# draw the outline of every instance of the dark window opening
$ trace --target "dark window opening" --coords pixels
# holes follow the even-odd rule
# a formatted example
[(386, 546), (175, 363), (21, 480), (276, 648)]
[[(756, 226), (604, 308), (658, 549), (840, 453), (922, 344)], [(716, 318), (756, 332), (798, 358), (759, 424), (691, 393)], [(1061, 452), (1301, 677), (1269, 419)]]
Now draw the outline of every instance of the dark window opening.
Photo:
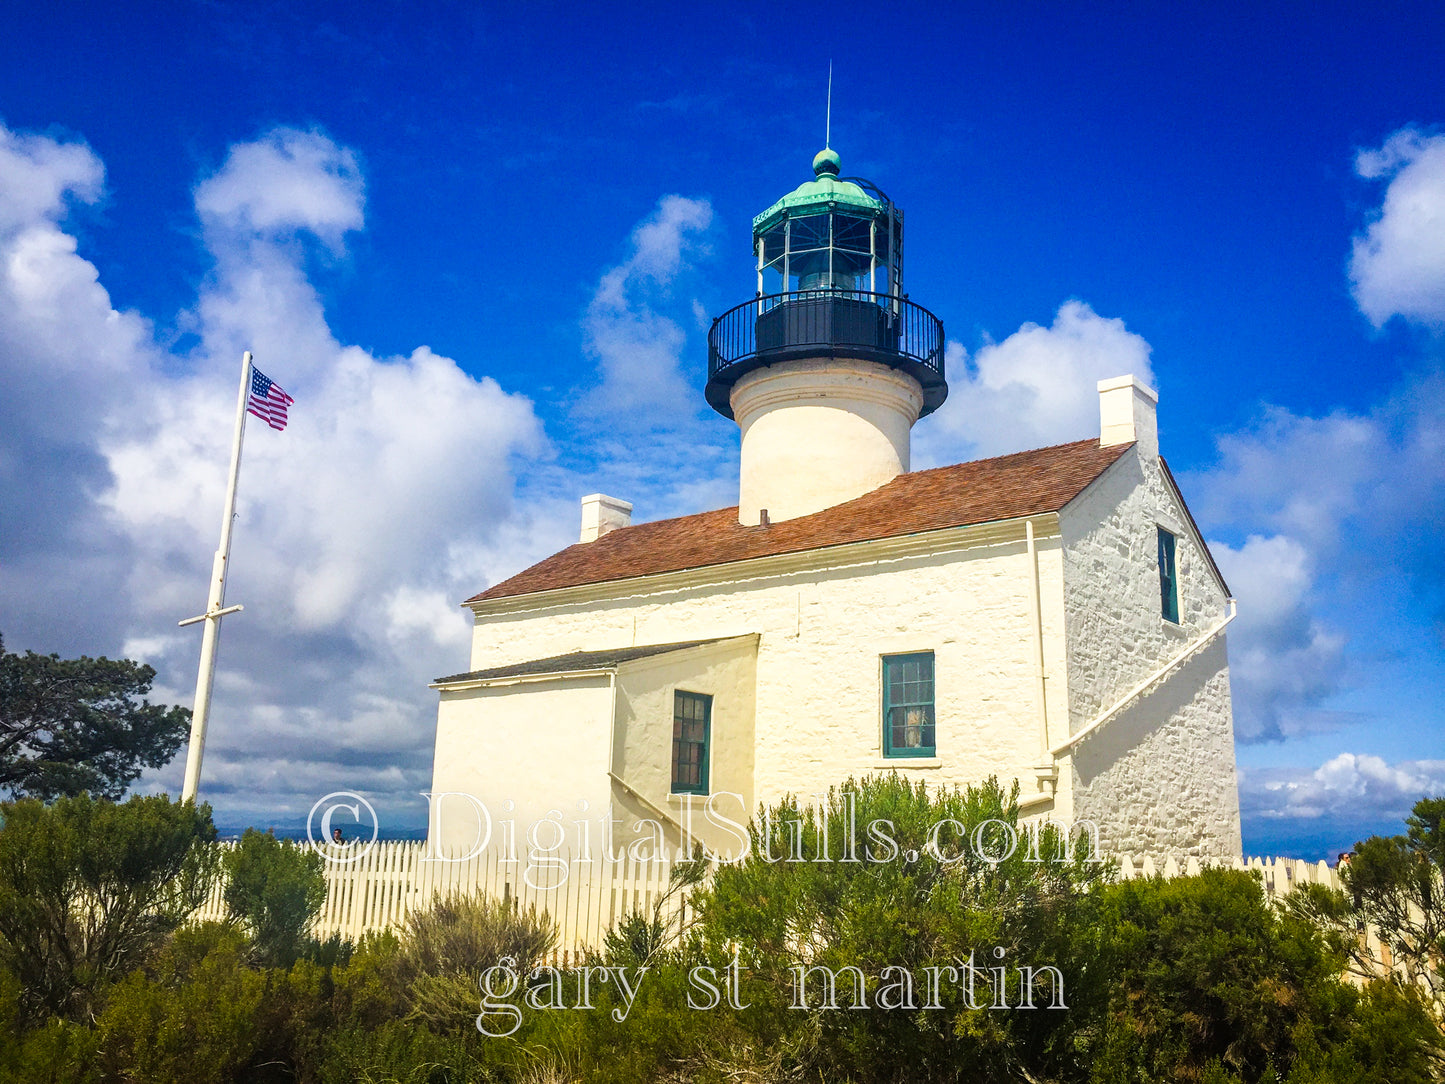
[(934, 674), (934, 657), (932, 651), (883, 657), (883, 718), (885, 755), (891, 757), (930, 757), (935, 755)]
[(675, 691), (672, 760), (672, 792), (684, 794), (709, 794), (709, 750), (711, 697), (703, 694)]
[(1161, 598), (1161, 614), (1164, 619), (1174, 623), (1179, 623), (1178, 580), (1176, 562), (1176, 537), (1161, 526), (1158, 530), (1158, 558)]

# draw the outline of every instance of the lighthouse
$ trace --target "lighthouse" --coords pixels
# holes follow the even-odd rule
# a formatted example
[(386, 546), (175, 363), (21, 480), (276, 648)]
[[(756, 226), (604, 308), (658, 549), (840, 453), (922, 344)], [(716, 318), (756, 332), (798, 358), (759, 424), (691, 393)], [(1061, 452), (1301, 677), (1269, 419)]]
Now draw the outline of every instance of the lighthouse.
[(942, 321), (903, 292), (903, 213), (872, 181), (842, 176), (838, 153), (827, 147), (812, 160), (813, 176), (754, 218), (752, 234), (756, 273), (756, 296), (715, 318), (709, 333), (708, 403), (742, 429), (738, 519), (743, 525), (763, 525), (801, 517), (862, 496), (909, 470), (911, 426), (946, 400)]
[[(932, 790), (996, 778), (1016, 791), (1020, 816), (1097, 826), (1101, 848), (1157, 855), (1237, 856), (1241, 846), (1225, 631), (1235, 612), (1228, 588), (1158, 451), (1155, 393), (1130, 374), (1099, 383), (1100, 427), (1068, 443), (910, 471), (911, 427), (946, 400), (943, 324), (905, 292), (902, 212), (875, 183), (842, 174), (837, 154), (825, 146), (806, 181), (753, 219), (754, 296), (714, 319), (709, 334), (708, 404), (741, 428), (739, 505), (632, 523), (632, 504), (598, 493), (582, 497), (580, 540), (466, 600), (474, 622), (469, 670), (441, 678), (432, 795), (508, 795), (520, 823), (554, 816), (560, 796), (642, 830), (674, 853), (691, 853), (692, 841), (735, 856), (754, 809), (884, 770)], [(475, 846), (481, 819), (444, 827), (435, 813), (430, 831), (438, 851)], [(741, 834), (701, 813), (721, 808)], [(595, 881), (592, 899), (616, 889)]]

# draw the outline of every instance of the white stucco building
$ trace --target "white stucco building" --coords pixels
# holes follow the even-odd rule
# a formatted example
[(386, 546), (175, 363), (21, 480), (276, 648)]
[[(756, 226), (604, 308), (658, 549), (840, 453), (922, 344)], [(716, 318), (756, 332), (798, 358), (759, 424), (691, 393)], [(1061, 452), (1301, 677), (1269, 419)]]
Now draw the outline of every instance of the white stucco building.
[[(713, 324), (707, 401), (740, 424), (742, 443), (738, 507), (633, 525), (629, 503), (599, 494), (583, 498), (580, 542), (466, 601), (476, 620), (469, 670), (437, 681), (440, 696), (433, 789), (515, 802), (521, 825), (553, 811), (564, 826), (614, 807), (619, 818), (648, 818), (726, 849), (732, 836), (696, 815), (707, 795), (739, 822), (761, 803), (817, 793), (852, 776), (891, 770), (935, 785), (1019, 779), (1025, 814), (1098, 823), (1105, 850), (1200, 855), (1238, 854), (1240, 833), (1225, 635), (1233, 600), (1158, 450), (1155, 392), (1128, 375), (1099, 384), (1100, 431), (1070, 444), (910, 473), (910, 427), (945, 398), (942, 325), (902, 293), (902, 213), (873, 185), (840, 179), (836, 154), (820, 153), (814, 177), (754, 221), (758, 296)], [(469, 845), (476, 823), (456, 801), (432, 831), (443, 849)]]

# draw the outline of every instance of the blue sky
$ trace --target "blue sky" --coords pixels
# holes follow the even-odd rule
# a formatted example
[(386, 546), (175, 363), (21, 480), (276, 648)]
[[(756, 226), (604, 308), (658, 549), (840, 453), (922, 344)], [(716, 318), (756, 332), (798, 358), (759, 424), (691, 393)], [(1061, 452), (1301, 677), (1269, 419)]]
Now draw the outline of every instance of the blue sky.
[[(159, 669), (162, 694), (189, 703), (198, 636), (173, 624), (200, 608), (216, 532), (239, 350), (298, 397), (292, 429), (249, 434), (231, 596), (248, 610), (226, 626), (205, 787), (223, 823), (282, 823), (338, 787), (367, 791), (394, 823), (420, 820), (435, 709), (426, 681), (465, 662), (467, 632), (457, 601), (572, 540), (581, 493), (616, 492), (648, 519), (732, 503), (737, 431), (702, 404), (706, 320), (750, 295), (750, 217), (801, 181), (822, 139), (828, 62), (835, 66), (833, 141), (847, 172), (870, 176), (907, 211), (909, 292), (943, 319), (950, 339), (951, 404), (915, 430), (922, 463), (953, 461), (1097, 433), (1093, 381), (1133, 368), (1161, 389), (1161, 443), (1242, 604), (1230, 637), (1247, 850), (1322, 853), (1394, 825), (1418, 795), (1445, 792), (1445, 583), (1440, 572), (1445, 504), (1445, 114), (1438, 69), (1445, 17), (1437, 5), (1002, 5), (968, 8), (731, 5), (726, 13), (665, 7), (174, 3), (5, 5), (0, 52), (0, 464), (0, 628), (10, 649), (142, 655)], [(178, 764), (144, 785), (175, 788)]]

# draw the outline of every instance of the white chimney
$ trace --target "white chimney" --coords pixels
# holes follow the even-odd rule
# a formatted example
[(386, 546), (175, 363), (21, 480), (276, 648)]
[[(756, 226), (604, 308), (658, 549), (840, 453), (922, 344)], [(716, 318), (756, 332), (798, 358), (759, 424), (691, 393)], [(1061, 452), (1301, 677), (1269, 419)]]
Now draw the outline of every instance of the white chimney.
[(1101, 435), (1100, 444), (1104, 447), (1137, 442), (1140, 453), (1148, 459), (1158, 458), (1157, 413), (1158, 394), (1131, 374), (1099, 381), (1097, 388), (1100, 398)]
[(612, 530), (631, 526), (632, 503), (598, 493), (582, 497), (581, 503), (582, 512), (580, 542), (585, 543), (593, 541)]

